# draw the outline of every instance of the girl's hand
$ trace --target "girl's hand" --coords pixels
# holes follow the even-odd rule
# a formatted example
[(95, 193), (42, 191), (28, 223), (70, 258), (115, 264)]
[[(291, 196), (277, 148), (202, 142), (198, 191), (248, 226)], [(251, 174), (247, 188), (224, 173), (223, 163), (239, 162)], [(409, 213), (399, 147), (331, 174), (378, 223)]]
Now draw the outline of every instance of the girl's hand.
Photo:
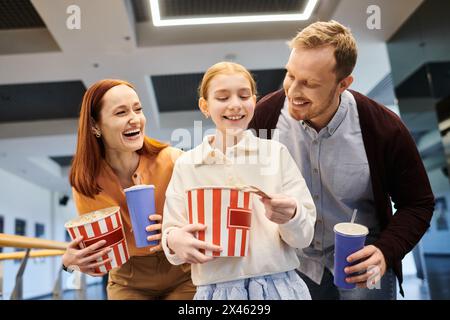
[(265, 214), (268, 219), (273, 222), (279, 224), (284, 224), (291, 220), (295, 216), (297, 208), (296, 202), (294, 198), (281, 195), (271, 195), (271, 199), (264, 198), (260, 198), (265, 207)]
[(194, 264), (198, 263), (202, 264), (211, 261), (215, 257), (207, 256), (199, 251), (200, 249), (216, 251), (222, 251), (221, 247), (216, 245), (210, 244), (200, 240), (196, 239), (195, 234), (196, 232), (205, 230), (207, 226), (200, 224), (188, 224), (183, 227), (172, 230), (167, 236), (167, 244), (170, 250), (172, 250), (179, 258), (188, 263)]
[[(162, 216), (158, 214), (154, 214), (149, 216), (149, 220), (158, 222), (150, 225), (146, 227), (146, 231), (150, 232), (151, 231), (159, 231), (157, 234), (146, 237), (148, 241), (156, 241), (156, 240), (160, 241), (161, 239), (161, 231), (160, 233), (162, 226), (161, 222), (162, 220)], [(162, 251), (162, 247), (160, 242), (159, 244), (150, 248), (150, 252), (153, 253), (160, 251)]]
[(70, 269), (78, 270), (91, 276), (95, 276), (96, 277), (105, 275), (107, 273), (95, 273), (94, 268), (102, 266), (111, 261), (110, 258), (100, 262), (95, 261), (113, 250), (109, 247), (95, 253), (94, 252), (98, 250), (107, 243), (105, 240), (102, 240), (93, 244), (86, 248), (82, 249), (78, 248), (83, 238), (82, 236), (77, 238), (70, 243), (62, 258), (63, 265)]

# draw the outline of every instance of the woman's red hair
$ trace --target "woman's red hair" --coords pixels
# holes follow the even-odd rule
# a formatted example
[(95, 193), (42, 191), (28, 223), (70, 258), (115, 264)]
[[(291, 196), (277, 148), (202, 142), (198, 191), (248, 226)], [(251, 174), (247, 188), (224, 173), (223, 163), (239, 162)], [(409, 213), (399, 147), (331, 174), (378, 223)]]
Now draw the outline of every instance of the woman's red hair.
[[(102, 99), (105, 93), (112, 88), (119, 85), (126, 85), (134, 89), (133, 85), (126, 81), (114, 79), (105, 79), (97, 82), (90, 87), (84, 94), (80, 112), (76, 153), (73, 158), (69, 177), (71, 186), (78, 192), (86, 196), (93, 198), (102, 191), (97, 181), (97, 177), (99, 173), (103, 159), (105, 158), (105, 148), (102, 140), (95, 137), (92, 131), (94, 123), (100, 121), (100, 113), (102, 106)], [(143, 148), (137, 151), (139, 154), (152, 155), (156, 155), (168, 145), (145, 136)]]

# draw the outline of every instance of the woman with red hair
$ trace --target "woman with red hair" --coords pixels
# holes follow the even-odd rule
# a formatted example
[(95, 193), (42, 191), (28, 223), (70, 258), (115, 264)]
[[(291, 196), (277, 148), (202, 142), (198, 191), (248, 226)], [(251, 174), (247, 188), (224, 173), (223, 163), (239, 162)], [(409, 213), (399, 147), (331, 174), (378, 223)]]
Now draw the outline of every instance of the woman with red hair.
[[(73, 159), (70, 178), (75, 204), (80, 215), (106, 207), (120, 206), (125, 235), (131, 259), (119, 268), (110, 271), (107, 289), (108, 299), (192, 299), (196, 289), (191, 282), (190, 265), (173, 266), (167, 260), (160, 246), (137, 248), (133, 237), (130, 218), (123, 190), (136, 184), (151, 184), (155, 186), (155, 205), (157, 213), (162, 213), (165, 199), (165, 192), (171, 177), (175, 160), (181, 155), (181, 151), (145, 136), (145, 128), (146, 120), (137, 94), (131, 84), (123, 80), (105, 79), (93, 84), (86, 92), (83, 98), (79, 121), (77, 148)], [(98, 251), (105, 243), (99, 242), (81, 250), (78, 245), (82, 238), (77, 238), (69, 246), (63, 257), (63, 266), (76, 266), (80, 271), (93, 276), (103, 276), (93, 272), (94, 268), (104, 264), (109, 260), (97, 264), (96, 259), (107, 253), (109, 249)], [(148, 218), (156, 222), (147, 227), (147, 231), (161, 230), (162, 214), (154, 214)], [(149, 241), (160, 240), (161, 233), (149, 237)]]

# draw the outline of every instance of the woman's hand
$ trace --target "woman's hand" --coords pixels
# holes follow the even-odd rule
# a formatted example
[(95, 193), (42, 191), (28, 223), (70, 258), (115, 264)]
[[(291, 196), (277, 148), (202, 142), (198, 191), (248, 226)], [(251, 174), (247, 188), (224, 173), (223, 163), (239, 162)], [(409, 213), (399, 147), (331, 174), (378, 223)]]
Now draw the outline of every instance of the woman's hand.
[(95, 273), (94, 268), (102, 266), (111, 261), (110, 258), (100, 262), (95, 261), (108, 253), (113, 249), (109, 248), (106, 248), (98, 252), (94, 253), (96, 251), (106, 244), (106, 240), (102, 240), (93, 244), (86, 248), (82, 249), (78, 248), (83, 238), (82, 236), (77, 238), (71, 242), (66, 250), (62, 258), (62, 264), (68, 268), (78, 270), (91, 276), (102, 276), (107, 273)]
[(200, 249), (216, 251), (220, 252), (223, 249), (219, 246), (207, 243), (203, 241), (196, 239), (195, 234), (196, 232), (205, 230), (207, 226), (200, 224), (188, 224), (181, 228), (172, 229), (167, 236), (167, 244), (170, 250), (176, 253), (179, 258), (188, 263), (195, 264), (202, 264), (210, 261), (214, 259), (214, 257), (208, 256), (199, 251)]
[(294, 198), (281, 195), (270, 195), (271, 199), (264, 198), (260, 198), (265, 207), (265, 214), (268, 219), (275, 223), (280, 224), (284, 224), (291, 220), (295, 216), (297, 208), (296, 202)]
[[(154, 214), (149, 216), (149, 220), (151, 221), (155, 221), (155, 223), (151, 224), (150, 225), (146, 227), (146, 231), (150, 232), (151, 231), (159, 231), (157, 234), (146, 237), (148, 241), (159, 241), (161, 240), (161, 235), (162, 223), (161, 225), (162, 216), (157, 214)], [(162, 247), (160, 241), (159, 243), (159, 244), (150, 248), (150, 252), (153, 253), (160, 251), (162, 251)]]

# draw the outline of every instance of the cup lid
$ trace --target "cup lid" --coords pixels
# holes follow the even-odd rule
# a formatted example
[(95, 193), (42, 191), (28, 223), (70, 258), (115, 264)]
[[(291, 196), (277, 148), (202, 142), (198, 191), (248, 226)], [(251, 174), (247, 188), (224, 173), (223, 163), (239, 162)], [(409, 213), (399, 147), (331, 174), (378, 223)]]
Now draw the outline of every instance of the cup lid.
[(369, 231), (367, 227), (363, 225), (355, 223), (339, 223), (334, 226), (334, 231), (337, 233), (347, 236), (353, 236), (355, 237), (368, 235)]
[(155, 188), (154, 185), (150, 185), (140, 184), (141, 185), (137, 185), (124, 189), (124, 192), (127, 192), (140, 190), (149, 188), (153, 188), (153, 189)]
[(66, 222), (64, 225), (65, 228), (71, 228), (84, 225), (89, 224), (93, 222), (98, 221), (107, 217), (114, 214), (115, 213), (120, 210), (120, 207), (117, 206), (113, 207), (105, 208), (84, 214)]

